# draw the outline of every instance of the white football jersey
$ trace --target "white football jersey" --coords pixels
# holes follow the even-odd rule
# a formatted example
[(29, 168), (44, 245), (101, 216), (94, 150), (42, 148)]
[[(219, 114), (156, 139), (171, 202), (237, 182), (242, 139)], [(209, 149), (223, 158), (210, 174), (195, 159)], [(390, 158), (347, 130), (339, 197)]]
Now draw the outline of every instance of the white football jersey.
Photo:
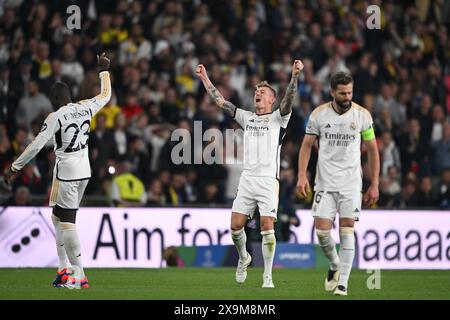
[(243, 110), (238, 108), (234, 118), (244, 130), (244, 134), (243, 176), (271, 177), (279, 179), (280, 156), (281, 146), (291, 114), (290, 113), (282, 117), (279, 109), (267, 114), (259, 115), (252, 112)]
[(40, 132), (33, 141), (24, 151), (21, 155), (12, 165), (12, 170), (17, 171), (23, 168), (41, 149), (49, 140), (53, 138), (56, 159), (55, 170), (57, 179), (61, 181), (71, 181), (88, 179), (91, 177), (91, 173), (88, 152), (88, 140), (89, 136), (91, 119), (101, 108), (107, 104), (111, 97), (111, 85), (109, 71), (102, 71), (99, 76), (101, 81), (101, 93), (94, 98), (85, 100), (75, 103), (70, 103), (49, 114), (44, 122)]
[(353, 102), (351, 108), (343, 114), (339, 114), (333, 109), (331, 101), (314, 109), (310, 116), (305, 133), (315, 135), (319, 138), (319, 152), (316, 173), (314, 191), (362, 191), (361, 145), (361, 136), (363, 132), (372, 128), (373, 124), (372, 118), (369, 112), (361, 106)]

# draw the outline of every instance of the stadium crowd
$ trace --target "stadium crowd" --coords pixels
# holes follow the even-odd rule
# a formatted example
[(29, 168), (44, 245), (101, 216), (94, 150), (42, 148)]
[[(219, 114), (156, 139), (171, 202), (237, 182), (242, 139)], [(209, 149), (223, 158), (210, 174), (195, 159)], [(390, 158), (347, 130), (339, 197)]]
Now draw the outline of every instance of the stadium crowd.
[[(226, 99), (240, 107), (252, 110), (255, 83), (265, 80), (274, 85), (280, 95), (288, 84), (293, 58), (301, 58), (305, 65), (299, 82), (298, 93), (282, 150), (280, 200), (282, 219), (296, 224), (294, 205), (309, 207), (313, 196), (301, 201), (295, 194), (298, 153), (309, 115), (315, 107), (329, 100), (329, 77), (335, 71), (350, 71), (354, 78), (354, 101), (366, 107), (373, 116), (381, 160), (380, 195), (379, 208), (450, 208), (450, 73), (449, 4), (445, 1), (382, 1), (342, 0), (328, 1), (250, 0), (217, 1), (81, 0), (5, 0), (0, 2), (0, 170), (7, 168), (39, 131), (45, 116), (53, 110), (47, 95), (51, 84), (59, 79), (68, 83), (75, 101), (95, 96), (100, 91), (95, 56), (104, 50), (111, 59), (113, 92), (112, 100), (96, 117), (89, 136), (92, 177), (85, 195), (103, 198), (106, 204), (121, 206), (138, 206), (229, 205), (235, 194), (241, 171), (240, 165), (227, 164), (239, 158), (239, 153), (220, 154), (226, 164), (173, 164), (171, 150), (180, 142), (171, 140), (173, 131), (181, 127), (194, 136), (194, 121), (201, 121), (202, 134), (208, 129), (238, 129), (238, 125), (211, 102), (194, 73), (198, 62), (207, 66), (213, 82)], [(30, 204), (33, 195), (49, 195), (55, 158), (51, 142), (16, 178), (5, 204), (12, 205)], [(366, 7), (375, 4), (381, 7), (381, 29), (368, 29)], [(65, 11), (73, 3), (81, 8), (81, 29), (67, 29), (66, 21), (72, 14)], [(191, 143), (191, 159), (203, 151)], [(367, 163), (363, 154), (363, 175), (368, 178)], [(313, 154), (309, 172), (313, 180), (315, 163)], [(6, 186), (2, 186), (2, 194), (7, 194)]]

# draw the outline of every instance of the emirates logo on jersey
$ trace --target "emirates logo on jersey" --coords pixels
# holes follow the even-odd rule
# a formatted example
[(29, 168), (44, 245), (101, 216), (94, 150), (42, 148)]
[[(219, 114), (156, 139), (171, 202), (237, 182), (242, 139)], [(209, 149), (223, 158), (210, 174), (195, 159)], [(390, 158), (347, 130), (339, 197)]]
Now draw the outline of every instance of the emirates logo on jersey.
[(350, 125), (350, 129), (352, 130), (356, 130), (356, 124), (353, 122), (351, 122)]

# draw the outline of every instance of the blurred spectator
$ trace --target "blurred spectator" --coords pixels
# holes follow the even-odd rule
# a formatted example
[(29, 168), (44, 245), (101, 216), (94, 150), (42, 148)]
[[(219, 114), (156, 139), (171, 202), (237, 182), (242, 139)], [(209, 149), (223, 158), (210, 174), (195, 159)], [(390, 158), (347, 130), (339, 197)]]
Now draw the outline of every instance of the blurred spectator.
[(322, 66), (316, 74), (315, 77), (320, 84), (322, 88), (328, 88), (330, 81), (331, 75), (337, 72), (349, 72), (348, 68), (345, 64), (345, 60), (344, 60), (340, 58), (336, 55), (336, 56), (329, 58), (325, 65)]
[(99, 27), (100, 28), (99, 35), (99, 39), (102, 44), (107, 48), (112, 49), (117, 49), (122, 42), (127, 39), (128, 35), (127, 31), (124, 27), (125, 17), (120, 14), (114, 15), (106, 14), (100, 16)]
[(13, 157), (13, 153), (10, 140), (9, 140), (7, 132), (7, 128), (6, 124), (0, 122), (0, 170), (4, 171), (10, 163)]
[(9, 44), (6, 40), (6, 37), (2, 30), (0, 28), (0, 64), (3, 64), (7, 62), (9, 58)]
[(195, 113), (196, 115), (197, 109), (197, 102), (194, 95), (190, 93), (188, 93), (184, 95), (183, 102), (182, 110), (180, 112), (180, 117), (186, 119), (193, 120)]
[(11, 142), (13, 157), (14, 160), (21, 154), (29, 143), (30, 142), (27, 138), (28, 134), (27, 135), (27, 130), (22, 128), (19, 128), (16, 132), (14, 138)]
[(400, 155), (399, 150), (395, 143), (396, 142), (392, 139), (392, 135), (390, 131), (384, 131), (381, 136), (381, 143), (379, 149), (381, 156), (381, 171), (380, 173), (382, 176), (387, 175), (389, 168), (393, 166), (397, 168), (401, 168)]
[(38, 79), (41, 80), (48, 78), (52, 75), (52, 69), (51, 64), (49, 59), (50, 53), (50, 48), (48, 43), (44, 41), (39, 42), (39, 43), (36, 60), (37, 66), (38, 71), (37, 72)]
[(36, 165), (28, 164), (17, 174), (13, 183), (13, 190), (17, 190), (21, 186), (27, 186), (29, 190), (32, 194), (40, 194), (44, 193), (44, 189), (41, 183), (41, 175)]
[(51, 60), (50, 64), (50, 70), (51, 72), (49, 76), (45, 77), (39, 79), (39, 85), (42, 92), (48, 96), (49, 94), (50, 89), (53, 83), (60, 81), (66, 80), (66, 78), (63, 79), (62, 69), (61, 66), (61, 61), (57, 58), (55, 58)]
[(450, 209), (450, 168), (447, 168), (442, 171), (439, 184), (439, 205), (441, 209)]
[(433, 121), (431, 133), (431, 142), (432, 144), (436, 142), (441, 140), (443, 137), (443, 129), (445, 120), (445, 115), (444, 110), (441, 105), (434, 105), (431, 112), (432, 121)]
[(399, 144), (401, 162), (402, 164), (402, 174), (405, 175), (410, 171), (416, 173), (421, 172), (426, 170), (425, 165), (429, 155), (429, 142), (421, 131), (420, 123), (417, 118), (413, 118), (408, 121), (408, 125), (407, 132), (400, 136), (398, 146)]
[(125, 158), (128, 149), (128, 141), (129, 137), (126, 131), (127, 121), (125, 115), (121, 112), (116, 115), (115, 121), (114, 132), (113, 148), (114, 146), (113, 155), (114, 159), (121, 160)]
[[(42, 180), (41, 185), (42, 183), (42, 189), (45, 193), (48, 187), (49, 191), (51, 191), (51, 185), (53, 180), (53, 176), (54, 168), (56, 161), (56, 156), (53, 150), (53, 144), (52, 146), (44, 149), (40, 152), (36, 158), (36, 164)], [(50, 192), (49, 195), (50, 197)]]
[(194, 77), (194, 73), (189, 63), (187, 62), (182, 65), (180, 72), (175, 78), (175, 84), (180, 94), (183, 95), (190, 93), (196, 92), (197, 87), (198, 83), (196, 79)]
[(374, 123), (376, 130), (377, 128), (377, 133), (387, 132), (391, 132), (392, 133), (396, 131), (394, 125), (391, 114), (388, 108), (383, 108), (380, 112), (378, 117), (375, 119)]
[(21, 57), (18, 73), (14, 73), (11, 78), (11, 89), (17, 92), (15, 95), (19, 100), (22, 97), (28, 97), (29, 94), (27, 84), (32, 78), (32, 67), (33, 67), (31, 58), (24, 56), (22, 59)]
[(432, 126), (433, 122), (431, 116), (432, 100), (430, 96), (428, 95), (424, 95), (421, 100), (420, 106), (416, 116), (419, 121), (421, 130), (421, 136), (422, 134), (424, 140), (428, 142), (430, 141), (431, 137), (432, 130)]
[[(173, 171), (176, 169), (180, 170), (181, 166), (185, 164), (185, 162), (193, 163), (194, 155), (194, 145), (191, 140), (193, 134), (190, 122), (186, 120), (180, 120), (178, 127), (172, 134), (172, 139), (170, 133), (163, 129), (159, 134), (157, 130), (156, 134), (163, 139), (154, 141), (160, 148), (160, 156), (158, 160), (159, 163), (158, 170), (169, 170)], [(166, 142), (161, 148), (160, 145), (164, 141)], [(179, 163), (181, 165), (175, 165), (174, 162), (178, 164)]]
[(434, 172), (439, 175), (443, 170), (450, 167), (450, 122), (446, 121), (443, 125), (442, 139), (438, 141), (433, 144), (433, 152)]
[(91, 125), (91, 129), (95, 129), (96, 127), (96, 123), (97, 119), (99, 116), (101, 114), (105, 116), (105, 128), (110, 129), (114, 128), (115, 123), (117, 115), (122, 112), (121, 111), (121, 107), (114, 103), (114, 97), (112, 97), (108, 104), (102, 108), (92, 120)]
[(410, 207), (417, 207), (418, 203), (417, 194), (417, 187), (415, 182), (410, 180), (407, 180), (403, 186), (401, 196), (399, 207), (404, 209)]
[(395, 177), (395, 173), (393, 173), (393, 169), (395, 172), (395, 166), (388, 169), (390, 171), (388, 175), (380, 177), (380, 196), (378, 206), (385, 208), (390, 208), (390, 209), (394, 208), (398, 206), (400, 202), (401, 192), (402, 190), (399, 182)]
[(83, 80), (85, 71), (81, 63), (76, 60), (76, 52), (74, 46), (68, 42), (64, 44), (62, 51), (61, 74), (68, 79), (70, 79), (73, 85), (76, 86), (71, 86), (76, 96), (78, 93), (78, 89), (81, 84)]
[(12, 84), (10, 80), (10, 70), (6, 63), (0, 63), (0, 121), (4, 122), (7, 127), (7, 130), (9, 134), (13, 133), (16, 127), (15, 112), (18, 101), (20, 97), (20, 93), (18, 92), (17, 88), (11, 86)]
[(374, 117), (378, 117), (383, 109), (387, 109), (392, 118), (393, 124), (397, 124), (401, 123), (402, 116), (404, 118), (403, 112), (407, 113), (405, 109), (402, 113), (402, 111), (399, 107), (394, 95), (394, 89), (392, 84), (386, 83), (381, 84), (381, 93), (376, 97), (375, 102)]
[(427, 176), (422, 177), (422, 178), (420, 182), (420, 186), (418, 192), (418, 196), (417, 203), (418, 207), (422, 207), (431, 208), (436, 207), (438, 203), (437, 200), (436, 196), (433, 189), (431, 177)]
[(151, 42), (146, 39), (143, 35), (143, 27), (138, 23), (132, 24), (130, 36), (127, 40), (123, 41), (120, 45), (119, 52), (119, 63), (122, 65), (129, 63), (137, 64), (138, 61), (142, 58), (149, 60), (152, 58), (152, 46)]
[(131, 163), (131, 170), (146, 186), (150, 181), (150, 158), (147, 151), (146, 147), (141, 137), (137, 136), (131, 136), (129, 140), (128, 149), (125, 159)]
[[(427, 66), (426, 75), (423, 79), (421, 87), (432, 99), (433, 103), (443, 105), (441, 104), (445, 104), (445, 100), (446, 90), (444, 82), (442, 80), (442, 73), (443, 67), (437, 60), (430, 62)], [(429, 39), (430, 43), (433, 39)]]
[(295, 185), (296, 183), (294, 171), (292, 168), (281, 168), (280, 175), (280, 187), (279, 196), (280, 198), (278, 212), (278, 222), (276, 227), (277, 231), (277, 239), (284, 242), (288, 242), (292, 241), (295, 242), (299, 239), (292, 239), (294, 233), (291, 230), (291, 226), (299, 227), (300, 223), (300, 220), (296, 214), (294, 204), (292, 198), (295, 193)]
[(36, 80), (30, 80), (27, 84), (28, 91), (29, 95), (27, 97), (23, 97), (19, 102), (16, 114), (16, 120), (18, 125), (27, 129), (31, 129), (31, 122), (39, 117), (43, 117), (44, 120), (48, 114), (54, 111), (51, 103), (49, 99), (43, 94), (39, 92), (38, 84)]
[[(379, 85), (378, 69), (376, 64), (371, 63), (371, 55), (369, 52), (365, 52), (360, 56), (359, 64), (356, 71), (353, 75), (354, 81), (357, 84), (354, 88), (354, 98), (357, 102), (363, 100), (363, 94), (376, 94), (378, 89)], [(363, 105), (366, 106), (366, 104)]]
[(289, 205), (285, 202), (280, 202), (278, 210), (278, 222), (276, 226), (276, 235), (278, 241), (287, 242), (297, 243), (298, 239), (294, 238), (296, 234), (291, 230), (291, 226), (297, 227), (300, 226), (300, 220), (295, 212), (295, 206)]
[(176, 124), (179, 120), (179, 111), (180, 111), (177, 105), (177, 99), (178, 99), (176, 90), (173, 88), (167, 88), (164, 93), (164, 98), (160, 105), (161, 109), (161, 114), (164, 119), (172, 124)]
[(212, 182), (208, 182), (203, 189), (198, 198), (199, 202), (200, 203), (210, 205), (215, 205), (222, 204), (223, 202), (223, 197), (220, 195), (219, 190), (217, 183)]
[(137, 116), (143, 112), (143, 110), (141, 106), (138, 101), (137, 97), (133, 94), (129, 94), (126, 98), (126, 100), (125, 104), (122, 109), (122, 111), (125, 115), (128, 122), (130, 122), (136, 118)]
[(147, 194), (143, 182), (137, 177), (131, 173), (131, 163), (125, 161), (120, 163), (119, 163), (116, 169), (116, 174), (113, 179), (111, 193), (111, 198), (115, 206), (122, 207), (137, 207), (145, 205), (147, 201)]
[(176, 206), (180, 206), (184, 204), (187, 199), (187, 196), (184, 188), (186, 181), (185, 175), (181, 173), (174, 173), (171, 180), (170, 180), (169, 184), (164, 191), (165, 198), (167, 199), (167, 203)]
[(160, 125), (154, 124), (156, 125), (151, 125), (146, 128), (144, 132), (144, 136), (149, 145), (149, 147), (151, 150), (150, 169), (153, 173), (157, 171), (160, 167), (160, 162), (161, 152), (163, 151), (163, 147), (170, 141), (171, 133), (170, 126), (166, 125)]
[(92, 170), (93, 179), (91, 179), (90, 186), (88, 184), (88, 190), (98, 190), (101, 179), (105, 177), (106, 173), (105, 163), (112, 158), (114, 147), (113, 145), (114, 141), (114, 132), (106, 127), (106, 117), (104, 113), (101, 113), (96, 116), (97, 121), (95, 130), (91, 131), (89, 135), (89, 142), (90, 162)]
[(156, 179), (154, 179), (150, 184), (147, 193), (147, 206), (161, 206), (166, 204), (166, 199), (163, 190), (162, 184), (160, 180)]
[(186, 181), (184, 189), (185, 189), (187, 202), (191, 203), (200, 202), (199, 197), (199, 195), (197, 183), (197, 175), (196, 171), (192, 168), (186, 172)]
[(152, 69), (159, 73), (169, 73), (173, 71), (173, 67), (175, 64), (174, 54), (173, 53), (169, 41), (161, 39), (156, 42), (155, 47), (153, 52), (154, 56), (151, 62), (151, 69)]
[(16, 190), (13, 196), (9, 198), (3, 203), (2, 202), (2, 206), (31, 206), (30, 192), (28, 188), (25, 186), (21, 186), (16, 189)]
[(143, 112), (136, 116), (134, 120), (130, 122), (131, 127), (128, 130), (131, 136), (140, 136), (146, 144), (148, 141), (147, 137), (145, 135), (146, 128), (148, 127), (148, 117), (147, 113)]

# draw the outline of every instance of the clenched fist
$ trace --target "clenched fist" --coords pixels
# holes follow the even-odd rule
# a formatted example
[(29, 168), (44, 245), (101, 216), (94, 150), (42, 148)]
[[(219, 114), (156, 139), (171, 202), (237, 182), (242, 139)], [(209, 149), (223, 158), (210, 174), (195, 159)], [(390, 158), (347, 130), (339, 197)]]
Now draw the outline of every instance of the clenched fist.
[(292, 76), (295, 77), (299, 75), (302, 70), (303, 70), (304, 66), (301, 60), (295, 60), (293, 65), (292, 72)]
[(201, 64), (199, 64), (196, 68), (196, 74), (199, 78), (203, 80), (203, 79), (207, 79), (208, 77), (205, 67)]
[(98, 66), (100, 69), (100, 71), (105, 71), (109, 69), (110, 63), (110, 59), (106, 57), (106, 53), (102, 53), (101, 56), (98, 56), (97, 54), (97, 62)]

